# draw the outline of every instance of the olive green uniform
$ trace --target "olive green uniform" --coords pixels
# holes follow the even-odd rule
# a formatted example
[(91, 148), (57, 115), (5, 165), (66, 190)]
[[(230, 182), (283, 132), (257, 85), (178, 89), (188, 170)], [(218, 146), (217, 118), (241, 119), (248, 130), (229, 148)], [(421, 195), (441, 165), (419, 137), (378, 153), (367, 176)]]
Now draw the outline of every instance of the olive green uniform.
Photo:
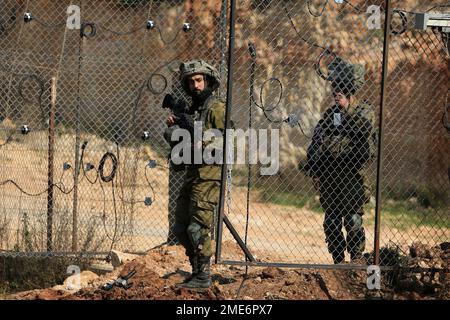
[[(308, 150), (308, 162), (313, 175), (318, 179), (321, 204), (325, 212), (324, 229), (329, 251), (336, 263), (343, 262), (345, 248), (349, 252), (352, 260), (361, 257), (365, 247), (365, 234), (362, 225), (363, 206), (369, 199), (368, 187), (362, 169), (372, 156), (373, 152), (372, 134), (375, 123), (375, 117), (372, 107), (366, 104), (360, 104), (355, 107), (351, 106), (346, 109), (334, 106), (327, 110), (323, 118), (316, 127), (312, 143)], [(342, 232), (342, 222), (347, 232), (346, 240)]]
[[(316, 179), (320, 195), (320, 201), (325, 213), (323, 226), (329, 251), (332, 255), (334, 263), (340, 263), (344, 261), (344, 251), (348, 251), (352, 260), (360, 258), (365, 248), (365, 233), (362, 225), (363, 205), (369, 201), (370, 195), (366, 180), (362, 170), (375, 155), (376, 143), (374, 139), (375, 135), (375, 116), (373, 108), (367, 103), (352, 103), (346, 108), (336, 105), (327, 109), (315, 129), (313, 137), (307, 153), (307, 166), (301, 168)], [(344, 94), (348, 99), (364, 85), (364, 66), (351, 64), (337, 57), (329, 66), (329, 77), (334, 91)], [(345, 239), (342, 230), (343, 224), (348, 235)]]
[[(212, 254), (210, 231), (214, 220), (214, 215), (219, 202), (221, 171), (221, 165), (192, 164), (186, 166), (186, 176), (177, 201), (177, 205), (175, 214), (176, 220), (174, 231), (180, 242), (186, 249), (186, 254), (191, 258), (197, 255), (209, 258)], [(218, 129), (223, 132), (225, 127), (225, 106), (223, 102), (213, 97), (206, 101), (204, 108), (199, 110), (199, 118), (204, 118), (203, 125), (203, 129)], [(207, 146), (207, 142), (203, 142), (203, 147)], [(220, 143), (217, 138), (213, 143)]]
[[(186, 174), (177, 202), (175, 213), (175, 223), (172, 230), (179, 241), (184, 247), (192, 267), (192, 274), (179, 286), (192, 289), (209, 287), (211, 285), (210, 260), (212, 255), (211, 240), (211, 231), (218, 205), (220, 192), (222, 150), (225, 127), (225, 103), (212, 94), (220, 85), (220, 77), (216, 68), (201, 60), (193, 60), (180, 64), (180, 75), (181, 85), (188, 95), (192, 97), (192, 105), (188, 109), (177, 115), (177, 124), (180, 128), (187, 129), (191, 136), (191, 161), (196, 164), (185, 164)], [(203, 133), (210, 129), (218, 130), (221, 135), (205, 139), (202, 133), (203, 141), (196, 141), (196, 125), (200, 121)], [(202, 91), (196, 90), (192, 92), (188, 81), (194, 81), (189, 77), (202, 74), (205, 86)], [(205, 147), (208, 154), (221, 162), (210, 162), (203, 158)], [(169, 136), (177, 126), (172, 126), (166, 130), (165, 137), (170, 144)], [(199, 164), (195, 163), (200, 159), (196, 159), (194, 155), (200, 152), (202, 156)], [(221, 154), (209, 154), (213, 151)]]

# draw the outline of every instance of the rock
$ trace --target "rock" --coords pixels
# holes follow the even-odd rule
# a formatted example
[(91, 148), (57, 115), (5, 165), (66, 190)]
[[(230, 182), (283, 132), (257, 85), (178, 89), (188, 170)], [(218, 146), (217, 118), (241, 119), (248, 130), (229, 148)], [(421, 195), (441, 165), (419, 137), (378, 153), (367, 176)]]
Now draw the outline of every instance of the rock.
[(127, 262), (133, 261), (135, 259), (139, 257), (138, 255), (131, 254), (120, 252), (121, 251), (112, 250), (110, 254), (111, 260), (111, 262), (114, 268), (116, 268)]
[(216, 295), (222, 294), (223, 292), (223, 286), (218, 283), (219, 282), (214, 282), (212, 288), (213, 293)]
[(414, 279), (418, 281), (421, 281), (422, 277), (422, 274), (420, 273), (415, 273), (414, 275), (413, 273), (413, 277), (412, 275), (413, 279)]
[(50, 289), (57, 291), (71, 292), (69, 291), (71, 290), (67, 290), (67, 288), (63, 285), (57, 285), (53, 287)]
[(450, 242), (444, 242), (440, 244), (440, 246), (441, 250), (445, 251), (450, 250)]
[(71, 276), (70, 276), (65, 280), (63, 284), (64, 290), (72, 292), (76, 292), (82, 288), (86, 287), (95, 280), (99, 278), (100, 277), (96, 274), (90, 271), (84, 271), (79, 274), (75, 274)]
[(281, 275), (282, 273), (280, 269), (278, 268), (274, 268), (270, 267), (263, 270), (262, 271), (262, 278), (274, 278)]
[(414, 292), (410, 292), (408, 296), (408, 299), (411, 300), (421, 300), (421, 296), (417, 293), (413, 291)]
[(419, 242), (415, 242), (411, 245), (410, 250), (410, 254), (412, 258), (417, 258), (415, 257), (424, 258), (430, 259), (431, 258), (430, 253), (430, 248)]
[(89, 266), (89, 270), (99, 275), (101, 275), (109, 273), (113, 271), (114, 269), (113, 265), (109, 263), (94, 263)]
[(262, 281), (261, 277), (257, 277), (253, 280), (257, 283), (261, 283)]
[(286, 278), (285, 284), (286, 286), (290, 286), (294, 284), (295, 284), (296, 281), (295, 278), (288, 278), (287, 280)]

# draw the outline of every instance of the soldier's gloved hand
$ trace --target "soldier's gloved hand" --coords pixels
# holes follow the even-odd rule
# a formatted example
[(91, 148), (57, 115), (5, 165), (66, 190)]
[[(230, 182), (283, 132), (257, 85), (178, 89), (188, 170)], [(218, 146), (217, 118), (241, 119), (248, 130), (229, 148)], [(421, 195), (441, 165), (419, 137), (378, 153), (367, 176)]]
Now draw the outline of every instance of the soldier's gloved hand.
[(193, 116), (186, 113), (180, 113), (175, 116), (176, 125), (177, 124), (182, 128), (187, 130), (192, 134), (193, 134), (194, 128), (194, 120)]
[(167, 126), (170, 127), (174, 125), (175, 125), (176, 121), (176, 119), (174, 115), (173, 114), (169, 115), (169, 116), (166, 121)]

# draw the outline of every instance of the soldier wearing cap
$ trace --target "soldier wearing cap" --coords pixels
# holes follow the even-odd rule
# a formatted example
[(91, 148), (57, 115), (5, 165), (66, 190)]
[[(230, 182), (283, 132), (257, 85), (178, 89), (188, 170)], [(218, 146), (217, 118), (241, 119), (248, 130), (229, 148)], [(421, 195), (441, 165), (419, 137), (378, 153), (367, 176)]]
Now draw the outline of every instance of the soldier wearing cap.
[[(375, 155), (376, 145), (374, 141), (375, 117), (373, 108), (366, 103), (361, 103), (355, 99), (354, 94), (364, 85), (364, 66), (351, 64), (337, 57), (329, 66), (329, 80), (332, 86), (335, 104), (326, 110), (322, 118), (315, 128), (311, 144), (308, 148), (306, 166), (300, 167), (317, 181), (320, 196), (320, 202), (325, 212), (325, 216), (323, 225), (328, 249), (332, 256), (334, 264), (345, 262), (345, 249), (349, 253), (352, 261), (357, 261), (361, 259), (365, 246), (365, 232), (363, 226), (363, 205), (369, 201), (370, 197), (369, 189), (366, 184), (363, 170)], [(345, 238), (342, 230), (343, 225), (347, 233)]]
[[(210, 264), (210, 259), (212, 255), (211, 242), (211, 228), (214, 220), (214, 216), (219, 199), (221, 174), (221, 164), (206, 164), (203, 160), (201, 164), (190, 163), (185, 165), (186, 175), (177, 202), (175, 213), (175, 223), (172, 231), (185, 249), (192, 267), (192, 274), (182, 283), (177, 286), (188, 288), (207, 288), (211, 285)], [(202, 130), (215, 129), (219, 130), (223, 133), (225, 126), (225, 105), (223, 101), (212, 94), (220, 86), (220, 79), (218, 71), (212, 66), (201, 60), (193, 60), (180, 65), (180, 76), (181, 84), (186, 93), (192, 98), (192, 104), (187, 108), (186, 113), (181, 116), (172, 114), (167, 118), (168, 132), (172, 132), (171, 127), (178, 125), (192, 134), (193, 130), (192, 126), (197, 120), (202, 126)], [(222, 145), (220, 138), (216, 138), (211, 142), (201, 141), (203, 149), (212, 142), (218, 147)], [(179, 123), (180, 118), (183, 118), (183, 123)]]

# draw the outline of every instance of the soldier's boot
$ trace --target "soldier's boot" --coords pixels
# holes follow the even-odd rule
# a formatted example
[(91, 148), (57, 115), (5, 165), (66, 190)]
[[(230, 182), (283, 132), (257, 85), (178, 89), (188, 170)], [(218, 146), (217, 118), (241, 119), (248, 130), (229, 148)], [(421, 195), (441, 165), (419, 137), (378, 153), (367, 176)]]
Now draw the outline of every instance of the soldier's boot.
[(186, 283), (190, 281), (197, 276), (198, 272), (199, 272), (198, 265), (198, 260), (196, 256), (190, 256), (189, 259), (192, 269), (192, 273), (184, 279), (181, 283), (178, 283), (174, 286), (177, 288), (181, 287)]
[(212, 283), (211, 277), (210, 266), (210, 257), (198, 257), (198, 271), (197, 275), (187, 282), (180, 285), (179, 287), (190, 289), (206, 289), (210, 287)]
[(189, 259), (192, 269), (192, 273), (182, 282), (185, 283), (186, 283), (190, 281), (195, 277), (196, 277), (199, 272), (198, 260), (197, 256), (191, 256), (193, 257), (189, 257)]

